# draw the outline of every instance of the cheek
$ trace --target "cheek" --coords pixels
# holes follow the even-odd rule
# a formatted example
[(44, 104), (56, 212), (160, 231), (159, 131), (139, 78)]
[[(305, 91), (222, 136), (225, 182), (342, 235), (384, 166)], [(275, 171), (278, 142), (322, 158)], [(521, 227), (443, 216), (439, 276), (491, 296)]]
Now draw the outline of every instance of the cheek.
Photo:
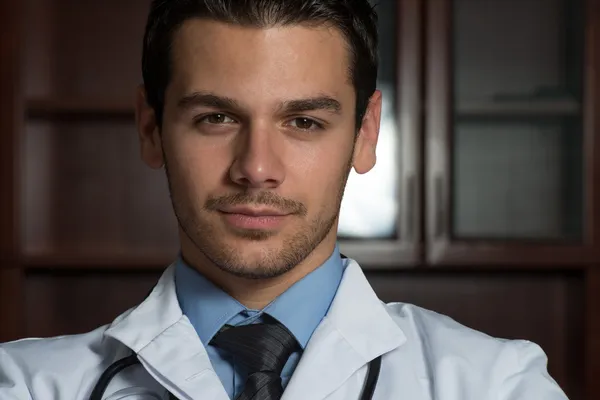
[(351, 148), (346, 148), (338, 142), (336, 146), (331, 146), (311, 147), (300, 152), (287, 163), (289, 184), (299, 186), (294, 191), (299, 192), (301, 187), (305, 192), (304, 194), (309, 202), (313, 204), (313, 207), (322, 207), (327, 206), (326, 203), (332, 203), (338, 198), (341, 186), (345, 180), (351, 155)]
[(171, 145), (169, 153), (166, 155), (169, 165), (169, 172), (172, 179), (176, 179), (180, 190), (186, 192), (178, 195), (194, 199), (201, 198), (206, 198), (208, 193), (213, 192), (221, 183), (225, 174), (227, 173), (227, 160), (229, 152), (225, 147), (208, 146), (193, 139), (179, 140)]

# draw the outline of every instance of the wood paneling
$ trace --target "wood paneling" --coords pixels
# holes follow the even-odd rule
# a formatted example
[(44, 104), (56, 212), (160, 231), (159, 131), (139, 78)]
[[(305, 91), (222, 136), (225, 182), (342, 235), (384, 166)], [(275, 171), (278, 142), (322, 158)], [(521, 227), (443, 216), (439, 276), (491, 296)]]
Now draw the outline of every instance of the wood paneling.
[[(584, 119), (585, 139), (588, 144), (585, 148), (586, 162), (585, 166), (586, 176), (585, 184), (588, 191), (586, 202), (586, 210), (588, 230), (587, 234), (591, 243), (594, 247), (595, 260), (600, 264), (600, 111), (600, 0), (586, 0), (586, 23), (585, 34), (586, 40), (585, 47), (586, 51), (585, 64), (585, 78), (586, 84), (585, 88)], [(597, 397), (600, 398), (600, 390)]]
[(122, 104), (134, 105), (135, 88), (141, 81), (141, 52), (145, 21), (151, 0), (132, 0), (124, 2), (116, 0), (95, 1), (85, 0), (26, 0), (27, 15), (35, 29), (28, 29), (26, 33), (27, 37), (24, 68), (26, 76), (25, 93), (28, 99), (35, 98), (51, 99), (55, 102), (60, 99), (81, 99), (85, 104), (85, 99), (113, 99)]
[(19, 156), (18, 135), (21, 124), (20, 113), (22, 109), (20, 105), (19, 88), (21, 72), (19, 63), (20, 57), (21, 2), (4, 1), (0, 3), (0, 148), (0, 268), (15, 268), (18, 251), (18, 196), (17, 198)]
[(111, 322), (114, 318), (142, 301), (159, 279), (160, 272), (107, 272), (100, 270), (82, 272), (74, 271), (45, 271), (28, 273), (26, 284), (26, 336), (48, 337), (66, 334), (73, 334), (86, 332)]
[(600, 361), (600, 265), (589, 268), (587, 273), (586, 280), (586, 298), (585, 313), (586, 319), (585, 364), (585, 385), (586, 399), (592, 400), (600, 398)]
[(19, 202), (18, 191), (19, 181), (18, 176), (20, 157), (19, 136), (21, 124), (20, 112), (22, 111), (19, 94), (21, 70), (20, 63), (22, 8), (21, 2), (9, 1), (0, 1), (0, 167), (0, 342), (19, 338), (22, 334), (22, 282), (19, 261)]
[(26, 140), (24, 144), (26, 159), (24, 163), (26, 177), (24, 195), (24, 254), (28, 260), (73, 260), (66, 263), (73, 265), (79, 260), (84, 266), (86, 258), (96, 265), (109, 259), (156, 260), (163, 261), (175, 257), (178, 249), (177, 224), (171, 207), (164, 170), (152, 170), (141, 161), (137, 136), (132, 121), (114, 121), (92, 122), (88, 121), (46, 122), (37, 121), (28, 123)]
[(0, 342), (15, 340), (23, 337), (26, 334), (23, 328), (24, 316), (24, 294), (22, 290), (23, 282), (22, 270), (19, 268), (0, 268)]

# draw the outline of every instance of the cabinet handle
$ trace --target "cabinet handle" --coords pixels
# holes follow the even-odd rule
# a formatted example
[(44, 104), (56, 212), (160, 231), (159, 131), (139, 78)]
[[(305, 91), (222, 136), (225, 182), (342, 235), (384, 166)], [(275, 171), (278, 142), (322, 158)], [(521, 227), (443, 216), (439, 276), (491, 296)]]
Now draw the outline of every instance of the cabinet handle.
[(442, 176), (436, 176), (434, 184), (435, 188), (435, 225), (434, 238), (439, 239), (443, 237), (445, 232), (444, 219), (445, 219), (444, 204), (444, 182)]
[(406, 240), (410, 242), (415, 241), (415, 220), (417, 217), (417, 213), (415, 209), (415, 178), (414, 174), (410, 174), (406, 179), (406, 198), (405, 217), (407, 221), (406, 230)]

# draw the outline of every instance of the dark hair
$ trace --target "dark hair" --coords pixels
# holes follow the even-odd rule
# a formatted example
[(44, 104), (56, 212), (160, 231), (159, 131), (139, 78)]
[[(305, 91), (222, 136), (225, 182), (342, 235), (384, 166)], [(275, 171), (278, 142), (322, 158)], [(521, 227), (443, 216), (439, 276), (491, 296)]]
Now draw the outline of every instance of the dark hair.
[(349, 44), (350, 52), (350, 66), (349, 77), (356, 91), (356, 123), (357, 131), (360, 126), (370, 98), (376, 88), (378, 64), (377, 51), (378, 44), (377, 15), (368, 0), (152, 0), (146, 27), (143, 45), (142, 70), (148, 104), (154, 109), (159, 127), (162, 125), (165, 91), (171, 78), (171, 62), (170, 51), (174, 34), (185, 21), (191, 18), (204, 18), (243, 26), (264, 27), (307, 23), (312, 24), (328, 24), (340, 30)]

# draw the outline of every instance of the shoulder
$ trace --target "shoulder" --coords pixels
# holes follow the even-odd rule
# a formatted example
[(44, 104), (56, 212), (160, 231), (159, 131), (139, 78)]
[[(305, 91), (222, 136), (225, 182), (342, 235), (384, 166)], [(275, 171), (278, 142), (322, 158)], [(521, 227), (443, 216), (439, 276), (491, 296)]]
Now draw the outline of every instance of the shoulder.
[(463, 325), (449, 317), (414, 305), (402, 303), (392, 303), (384, 306), (390, 316), (401, 329), (407, 339), (407, 346), (412, 349), (413, 356), (421, 359), (429, 373), (445, 365), (462, 364), (476, 368), (491, 367), (506, 348), (512, 346), (508, 340), (496, 338)]
[(408, 341), (421, 344), (426, 352), (433, 356), (437, 355), (446, 357), (451, 356), (460, 357), (464, 359), (470, 359), (478, 364), (486, 364), (495, 363), (504, 353), (515, 362), (519, 361), (519, 357), (527, 354), (532, 350), (539, 350), (539, 346), (527, 340), (511, 340), (494, 337), (466, 326), (445, 315), (413, 305), (404, 303), (389, 303), (384, 305), (391, 317), (407, 336)]
[(124, 346), (115, 339), (105, 334), (107, 330), (124, 319), (131, 313), (132, 308), (117, 317), (112, 323), (104, 325), (86, 333), (45, 338), (27, 338), (5, 343), (0, 343), (0, 357), (11, 359), (13, 363), (28, 370), (34, 368), (42, 371), (60, 366), (62, 371), (82, 367), (85, 363), (96, 365), (104, 360), (109, 360), (123, 353)]
[[(468, 387), (480, 396), (490, 396), (494, 398), (510, 398), (527, 399), (531, 398), (566, 399), (563, 393), (547, 371), (547, 356), (537, 344), (526, 340), (511, 340), (496, 338), (465, 326), (447, 316), (409, 304), (401, 303), (392, 303), (384, 305), (389, 314), (406, 336), (406, 343), (411, 359), (418, 367), (421, 378), (430, 381), (432, 390), (441, 390), (443, 382), (453, 381), (464, 388)], [(532, 397), (512, 397), (514, 393), (529, 393)]]
[(82, 334), (61, 336), (48, 338), (29, 338), (0, 344), (0, 355), (3, 357), (9, 357), (17, 364), (23, 367), (34, 367), (38, 369), (49, 369), (58, 366), (67, 367), (70, 365), (81, 365), (81, 360), (87, 358), (101, 357), (106, 355), (111, 346), (117, 347), (117, 343), (108, 338), (103, 335), (108, 326), (102, 326), (92, 331)]
[(25, 390), (29, 392), (43, 381), (45, 386), (53, 382), (64, 382), (65, 380), (83, 382), (92, 369), (95, 375), (97, 368), (110, 364), (113, 360), (121, 355), (122, 347), (114, 340), (103, 335), (108, 326), (104, 326), (84, 334), (46, 338), (31, 338), (0, 344), (0, 399), (4, 393), (2, 388), (11, 387), (15, 390)]
[(451, 353), (471, 353), (473, 349), (481, 347), (491, 353), (501, 350), (509, 340), (494, 338), (486, 334), (468, 327), (445, 315), (410, 304), (402, 303), (390, 303), (384, 305), (389, 315), (404, 332), (409, 339), (416, 340), (425, 343), (430, 347), (442, 346), (445, 351)]

